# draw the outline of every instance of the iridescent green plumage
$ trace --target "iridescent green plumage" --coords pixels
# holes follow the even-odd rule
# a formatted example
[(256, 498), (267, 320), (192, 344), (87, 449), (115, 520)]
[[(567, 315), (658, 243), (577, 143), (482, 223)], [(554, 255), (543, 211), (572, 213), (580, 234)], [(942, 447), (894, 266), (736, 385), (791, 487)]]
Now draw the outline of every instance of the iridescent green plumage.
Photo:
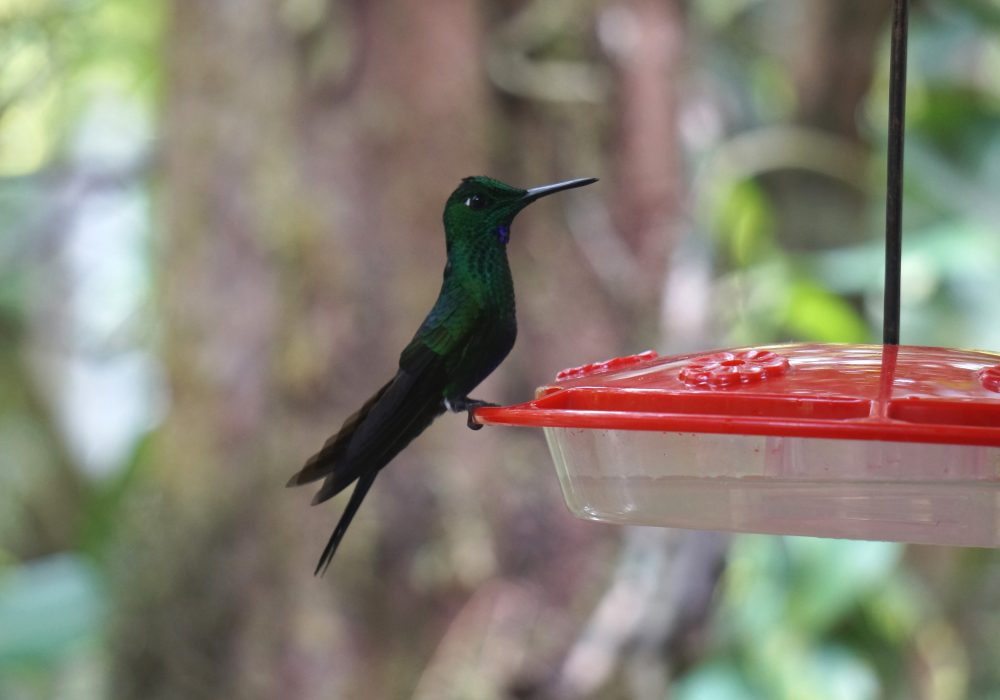
[(400, 357), (397, 375), (365, 403), (289, 482), (290, 486), (325, 480), (312, 503), (324, 502), (357, 480), (357, 485), (317, 565), (317, 574), (328, 566), (351, 521), (379, 471), (445, 410), (469, 411), (469, 427), (478, 428), (472, 421), (472, 409), (485, 403), (468, 398), (471, 391), (497, 367), (512, 349), (516, 336), (514, 291), (506, 251), (512, 220), (527, 204), (552, 193), (589, 184), (597, 179), (579, 179), (527, 190), (519, 189), (488, 177), (466, 177), (446, 202), (444, 213), (447, 258), (441, 290), (434, 306)]

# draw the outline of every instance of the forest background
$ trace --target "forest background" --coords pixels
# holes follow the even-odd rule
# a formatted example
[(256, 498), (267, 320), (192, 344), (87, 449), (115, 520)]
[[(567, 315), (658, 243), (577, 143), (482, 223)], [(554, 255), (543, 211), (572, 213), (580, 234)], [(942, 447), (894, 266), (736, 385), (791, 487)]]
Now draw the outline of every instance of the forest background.
[[(384, 473), (325, 579), (311, 570), (343, 503), (309, 509), (310, 493), (282, 489), (291, 472), (385, 379), (438, 291), (444, 254), (440, 217), (443, 201), (462, 176), (487, 173), (521, 186), (595, 175), (601, 184), (541, 202), (517, 218), (510, 246), (521, 328), (515, 352), (477, 394), (497, 402), (520, 402), (563, 367), (651, 348), (666, 353), (782, 341), (879, 342), (889, 14), (888, 0), (214, 0), (0, 0), (0, 698), (54, 698), (462, 698), (741, 699), (1000, 698), (1000, 556), (992, 551), (607, 527), (574, 520), (565, 509), (541, 432), (496, 428), (470, 433), (462, 416), (441, 419)], [(1000, 349), (1000, 4), (995, 0), (921, 0), (912, 7), (902, 338), (906, 343)]]

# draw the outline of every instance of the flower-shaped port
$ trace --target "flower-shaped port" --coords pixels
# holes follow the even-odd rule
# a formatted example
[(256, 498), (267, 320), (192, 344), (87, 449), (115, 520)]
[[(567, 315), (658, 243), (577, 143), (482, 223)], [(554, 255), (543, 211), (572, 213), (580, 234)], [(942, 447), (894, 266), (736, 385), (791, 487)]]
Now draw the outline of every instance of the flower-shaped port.
[(625, 357), (621, 357), (562, 370), (556, 376), (557, 381), (575, 379), (607, 371), (623, 369), (658, 357), (655, 351), (649, 350), (641, 353)]
[(984, 368), (979, 373), (979, 379), (982, 385), (988, 390), (995, 392), (1000, 393), (1000, 364), (995, 366)]
[(727, 387), (755, 383), (785, 374), (790, 366), (787, 358), (774, 352), (765, 350), (746, 350), (734, 352), (722, 352), (693, 359), (681, 370), (679, 377), (686, 385), (694, 387)]

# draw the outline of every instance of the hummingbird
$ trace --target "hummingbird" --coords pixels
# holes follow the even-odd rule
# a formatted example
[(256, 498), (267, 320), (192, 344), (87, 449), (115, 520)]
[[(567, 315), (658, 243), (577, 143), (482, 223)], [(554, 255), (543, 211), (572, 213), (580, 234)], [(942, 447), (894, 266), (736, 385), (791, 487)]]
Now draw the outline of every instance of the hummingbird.
[(311, 504), (323, 503), (356, 482), (348, 503), (319, 560), (314, 574), (325, 572), (349, 526), (380, 470), (445, 411), (467, 412), (467, 426), (475, 430), (483, 427), (474, 420), (474, 409), (495, 404), (470, 398), (469, 394), (498, 367), (514, 346), (517, 331), (513, 283), (506, 252), (513, 218), (529, 204), (547, 195), (595, 183), (597, 178), (580, 178), (523, 190), (486, 176), (465, 177), (446, 201), (443, 216), (447, 257), (441, 289), (434, 305), (400, 356), (397, 374), (363, 404), (287, 483), (291, 487), (324, 480)]

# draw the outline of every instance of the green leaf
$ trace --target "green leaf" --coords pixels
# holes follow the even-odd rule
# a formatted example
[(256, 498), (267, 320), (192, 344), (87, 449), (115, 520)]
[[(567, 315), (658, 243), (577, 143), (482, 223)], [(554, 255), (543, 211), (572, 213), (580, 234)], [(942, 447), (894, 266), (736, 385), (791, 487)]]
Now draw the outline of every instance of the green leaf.
[(785, 545), (794, 564), (793, 585), (788, 610), (789, 622), (808, 630), (823, 629), (832, 626), (864, 597), (875, 592), (879, 586), (891, 576), (902, 556), (903, 546), (897, 543), (790, 537), (785, 539)]
[(54, 663), (86, 642), (94, 641), (101, 632), (107, 607), (107, 592), (93, 567), (84, 558), (68, 555), (60, 555), (0, 571), (0, 666), (18, 663)]
[(860, 313), (842, 298), (813, 282), (805, 280), (798, 280), (790, 287), (784, 325), (791, 336), (799, 340), (821, 342), (856, 343), (872, 342), (871, 332)]
[(770, 204), (765, 194), (757, 184), (750, 180), (745, 180), (734, 185), (721, 205), (716, 224), (716, 228), (723, 237), (730, 257), (736, 267), (743, 268), (761, 260), (773, 251), (773, 241), (774, 223)]
[(703, 665), (679, 681), (673, 690), (672, 697), (676, 700), (717, 700), (721, 698), (728, 700), (764, 700), (765, 696), (754, 691), (746, 679), (732, 663), (722, 661)]

